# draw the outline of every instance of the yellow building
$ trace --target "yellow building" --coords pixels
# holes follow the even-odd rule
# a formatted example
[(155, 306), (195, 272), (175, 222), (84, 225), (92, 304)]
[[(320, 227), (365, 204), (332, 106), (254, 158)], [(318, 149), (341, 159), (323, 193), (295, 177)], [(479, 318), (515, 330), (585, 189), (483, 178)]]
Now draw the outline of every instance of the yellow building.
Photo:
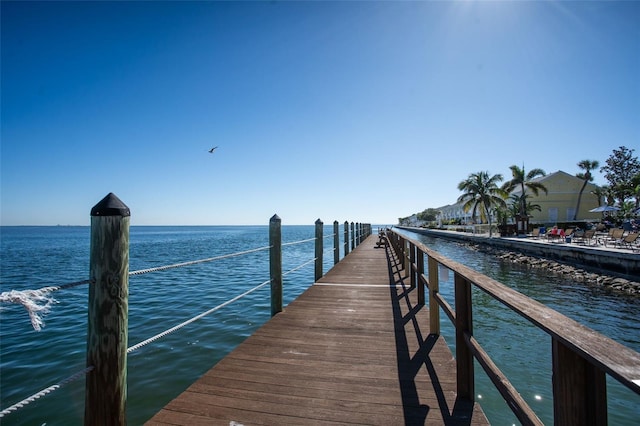
[[(525, 193), (529, 196), (528, 201), (532, 204), (538, 204), (542, 210), (529, 212), (531, 223), (552, 223), (572, 221), (575, 211), (580, 191), (584, 182), (583, 180), (562, 171), (558, 171), (531, 180), (542, 184), (549, 190), (546, 195), (542, 190), (536, 197), (528, 188)], [(602, 213), (592, 213), (588, 211), (599, 206), (599, 200), (592, 192), (598, 187), (594, 184), (588, 182), (583, 192), (579, 209), (576, 220), (581, 221), (596, 221), (602, 218)], [(512, 194), (521, 195), (521, 190), (513, 190)]]
[[(541, 211), (529, 211), (529, 223), (548, 224), (555, 224), (559, 222), (572, 222), (580, 190), (585, 181), (562, 171), (558, 171), (542, 177), (537, 177), (531, 181), (543, 183), (549, 192), (545, 194), (542, 190), (537, 197), (527, 188), (528, 203), (540, 205)], [(592, 213), (588, 211), (599, 206), (598, 198), (592, 193), (598, 186), (594, 184), (588, 182), (582, 194), (580, 208), (575, 221), (599, 221), (602, 217), (602, 213)], [(439, 219), (440, 223), (447, 223), (451, 221), (457, 221), (463, 224), (472, 224), (471, 212), (464, 212), (462, 203), (455, 204), (439, 207), (440, 214)], [(522, 190), (516, 189), (510, 194), (520, 195)], [(496, 222), (495, 216), (492, 222)], [(508, 205), (512, 202), (507, 200)]]

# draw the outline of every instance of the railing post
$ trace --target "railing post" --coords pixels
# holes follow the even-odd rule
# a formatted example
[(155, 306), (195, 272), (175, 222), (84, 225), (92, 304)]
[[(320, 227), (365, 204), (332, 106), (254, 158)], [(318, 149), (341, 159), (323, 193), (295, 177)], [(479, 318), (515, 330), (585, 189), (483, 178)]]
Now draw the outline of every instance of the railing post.
[(356, 221), (355, 227), (356, 239), (355, 237), (356, 242), (356, 246), (360, 245), (361, 241), (360, 240), (360, 224), (357, 222)]
[(94, 368), (86, 375), (84, 425), (126, 425), (128, 322), (129, 231), (130, 219), (130, 209), (111, 192), (91, 209), (90, 272), (90, 280), (88, 302), (88, 322), (86, 366)]
[(606, 377), (603, 371), (580, 356), (556, 338), (552, 338), (552, 379), (554, 406), (554, 425), (606, 425), (608, 420), (607, 407)]
[(281, 220), (276, 214), (270, 218), (269, 228), (270, 262), (270, 277), (271, 299), (271, 315), (273, 316), (282, 311), (283, 297), (282, 272), (282, 254), (281, 231)]
[(337, 220), (334, 220), (333, 226), (334, 248), (334, 265), (338, 263), (340, 259), (339, 254), (340, 249), (339, 244), (339, 224)]
[(409, 260), (410, 282), (410, 288), (416, 288), (416, 283), (417, 271), (414, 267), (416, 259), (416, 246), (409, 240)]
[(440, 307), (436, 298), (439, 291), (439, 277), (438, 262), (430, 256), (428, 256), (429, 300), (430, 328), (430, 333), (440, 335)]
[(323, 223), (319, 218), (315, 223), (315, 281), (318, 281), (323, 275)]
[(458, 397), (466, 399), (470, 401), (474, 401), (474, 372), (473, 355), (466, 343), (465, 334), (472, 335), (472, 311), (471, 284), (461, 275), (456, 272), (454, 274), (455, 298), (455, 308), (456, 318), (455, 322), (456, 332), (456, 357), (457, 385), (457, 393)]
[(349, 225), (348, 221), (344, 221), (344, 254), (345, 256), (349, 254)]
[(351, 250), (353, 251), (355, 248), (355, 235), (354, 222), (351, 222), (350, 226), (351, 234)]
[[(403, 236), (399, 235), (398, 236), (398, 245), (397, 249), (398, 261), (400, 270), (404, 269), (407, 263), (405, 260), (406, 258), (406, 249), (407, 244)], [(405, 275), (406, 277), (406, 273), (405, 271)]]
[(416, 259), (417, 269), (416, 273), (417, 277), (418, 293), (418, 306), (425, 306), (425, 287), (422, 278), (424, 274), (424, 253), (421, 249), (417, 248), (416, 255)]
[(409, 278), (411, 273), (411, 268), (410, 257), (409, 248), (411, 243), (407, 240), (403, 238), (403, 254), (404, 274), (405, 278)]

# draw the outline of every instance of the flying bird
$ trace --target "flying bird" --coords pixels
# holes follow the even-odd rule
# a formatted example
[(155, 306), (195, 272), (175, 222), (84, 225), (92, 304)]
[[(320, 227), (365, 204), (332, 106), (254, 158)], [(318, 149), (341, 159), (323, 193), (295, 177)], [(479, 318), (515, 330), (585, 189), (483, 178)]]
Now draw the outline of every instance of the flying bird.
[(211, 148), (208, 152), (212, 154), (218, 147), (218, 146)]

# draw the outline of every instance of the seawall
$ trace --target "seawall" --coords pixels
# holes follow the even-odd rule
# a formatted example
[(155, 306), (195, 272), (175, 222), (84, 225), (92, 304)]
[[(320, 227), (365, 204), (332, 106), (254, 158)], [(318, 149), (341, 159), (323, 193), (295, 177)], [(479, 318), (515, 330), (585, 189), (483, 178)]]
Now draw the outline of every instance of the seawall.
[(632, 252), (626, 249), (616, 249), (604, 247), (583, 246), (572, 243), (549, 243), (543, 240), (537, 240), (529, 238), (507, 237), (496, 237), (490, 238), (486, 235), (481, 235), (451, 231), (401, 226), (395, 226), (395, 228), (402, 229), (416, 233), (450, 239), (488, 245), (499, 249), (516, 251), (526, 254), (551, 259), (585, 268), (591, 268), (625, 275), (637, 280), (640, 273), (640, 254)]

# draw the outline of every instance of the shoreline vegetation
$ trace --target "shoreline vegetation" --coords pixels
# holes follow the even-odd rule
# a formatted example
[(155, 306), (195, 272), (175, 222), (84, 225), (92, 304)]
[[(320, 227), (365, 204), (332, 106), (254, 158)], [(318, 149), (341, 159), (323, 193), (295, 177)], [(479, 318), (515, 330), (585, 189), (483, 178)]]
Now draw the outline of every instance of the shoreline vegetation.
[(527, 255), (514, 251), (501, 249), (483, 244), (471, 243), (466, 243), (471, 249), (495, 255), (499, 259), (523, 265), (529, 268), (542, 269), (548, 270), (550, 274), (557, 276), (562, 276), (580, 283), (603, 287), (611, 290), (629, 295), (640, 296), (640, 282), (631, 280), (618, 276), (607, 274), (603, 272), (592, 272), (575, 266), (569, 263), (564, 263), (553, 260), (535, 256)]

